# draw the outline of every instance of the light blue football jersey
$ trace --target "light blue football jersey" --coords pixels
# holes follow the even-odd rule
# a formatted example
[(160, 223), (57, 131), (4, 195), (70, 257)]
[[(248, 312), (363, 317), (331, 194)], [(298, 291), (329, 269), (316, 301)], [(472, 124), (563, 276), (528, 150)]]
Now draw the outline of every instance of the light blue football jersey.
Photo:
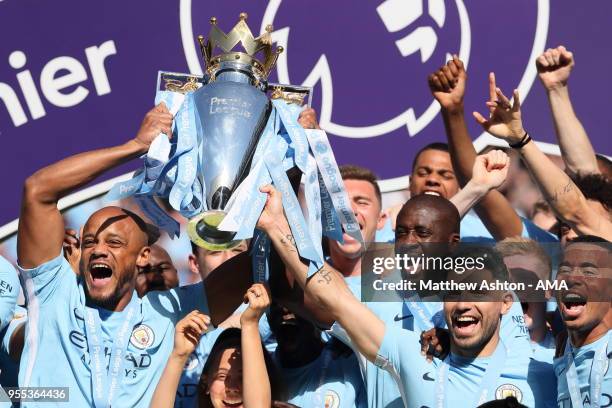
[[(419, 334), (410, 331), (396, 328), (387, 328), (383, 342), (378, 353), (377, 365), (391, 374), (400, 383), (402, 396), (407, 407), (436, 407), (436, 395), (438, 391), (436, 384), (442, 361), (435, 358), (432, 363), (427, 363), (420, 354)], [(551, 370), (524, 354), (514, 353), (508, 351), (498, 377), (487, 394), (487, 400), (500, 399), (513, 395), (520, 402), (529, 407), (549, 407), (554, 399), (554, 376)], [(447, 360), (449, 367), (448, 378), (445, 384), (444, 391), (446, 407), (473, 407), (475, 403), (474, 398), (481, 393), (481, 383), (492, 357), (466, 358), (451, 354)], [(499, 347), (503, 347), (501, 341)]]
[(11, 349), (10, 348), (10, 340), (16, 329), (26, 323), (27, 317), (27, 313), (26, 309), (20, 306), (15, 306), (15, 313), (13, 318), (5, 329), (0, 334), (2, 338), (0, 349), (0, 384), (5, 387), (18, 387), (18, 370), (19, 366), (18, 362), (14, 361), (10, 358)]
[[(85, 296), (83, 288), (84, 283), (77, 277), (61, 253), (55, 258), (33, 269), (20, 269), (28, 307), (28, 321), (24, 348), (20, 362), (19, 387), (69, 387), (69, 403), (22, 403), (22, 407), (84, 407), (93, 405), (90, 361), (85, 330), (84, 316)], [(126, 351), (118, 389), (113, 406), (148, 407), (152, 396), (173, 347), (174, 327), (177, 321), (195, 308), (208, 314), (203, 285), (199, 283), (167, 291), (151, 292), (141, 299), (137, 299), (137, 319), (132, 331)], [(117, 329), (124, 320), (126, 311), (114, 312), (98, 308), (101, 321), (101, 332), (107, 364), (109, 363), (112, 345)], [(134, 291), (133, 298), (138, 298)]]
[(303, 367), (295, 368), (283, 368), (277, 355), (275, 356), (288, 392), (288, 402), (301, 407), (367, 408), (366, 392), (360, 372), (358, 361), (354, 354), (347, 355), (336, 355), (333, 347), (328, 343), (318, 358)]
[[(24, 325), (27, 319), (27, 312), (25, 308), (17, 305), (15, 308), (14, 316), (7, 326), (0, 333), (1, 342), (0, 349), (0, 392), (2, 392), (2, 387), (18, 387), (18, 377), (19, 363), (13, 360), (10, 356), (11, 351), (10, 346), (10, 340), (16, 329)], [(9, 408), (15, 405), (7, 401), (5, 402), (0, 402), (0, 408)], [(8, 399), (8, 395), (4, 395), (0, 400)]]
[(0, 255), (0, 331), (4, 329), (9, 323), (13, 317), (20, 286), (18, 275), (14, 267), (4, 258)]
[[(607, 360), (604, 364), (603, 369), (603, 380), (601, 386), (600, 407), (612, 407), (612, 371), (610, 368), (612, 356), (612, 330), (608, 330), (607, 335), (590, 344), (577, 348), (573, 349), (573, 357), (577, 375), (578, 382), (577, 387), (580, 393), (580, 398), (584, 407), (593, 407), (593, 395), (591, 395), (591, 385), (594, 380), (596, 374), (594, 370), (596, 366), (594, 363), (594, 358), (598, 350), (603, 350), (605, 354), (602, 356)], [(567, 354), (555, 359), (554, 363), (554, 370), (557, 377), (558, 392), (557, 395), (557, 404), (559, 408), (580, 408), (578, 407), (573, 407), (568, 387), (567, 377), (568, 365)], [(571, 352), (566, 348), (566, 353)]]
[[(364, 304), (380, 319), (389, 327), (413, 331), (420, 336), (421, 331), (426, 330), (434, 326), (446, 328), (446, 324), (443, 314), (443, 304), (439, 302), (422, 302), (421, 306), (432, 316), (431, 326), (424, 327), (420, 320), (414, 318), (409, 306), (406, 302), (368, 302)], [(365, 359), (362, 355), (358, 354), (359, 360), (366, 387), (369, 407), (384, 408), (393, 408), (402, 406), (400, 391), (395, 381), (388, 372), (379, 369), (373, 364)], [(506, 343), (511, 352), (527, 356), (531, 355), (530, 343), (528, 330), (525, 325), (523, 312), (519, 302), (515, 301), (507, 314), (502, 317), (500, 336)], [(357, 349), (342, 327), (337, 323), (332, 326), (330, 333), (347, 344), (357, 353)], [(356, 297), (360, 298), (361, 282), (361, 277), (350, 277), (345, 279), (349, 288)], [(418, 357), (425, 361), (425, 358), (421, 356), (419, 347)]]
[(551, 331), (547, 331), (545, 338), (539, 342), (530, 342), (532, 348), (533, 354), (533, 358), (544, 363), (553, 364), (554, 357), (556, 348), (555, 339)]

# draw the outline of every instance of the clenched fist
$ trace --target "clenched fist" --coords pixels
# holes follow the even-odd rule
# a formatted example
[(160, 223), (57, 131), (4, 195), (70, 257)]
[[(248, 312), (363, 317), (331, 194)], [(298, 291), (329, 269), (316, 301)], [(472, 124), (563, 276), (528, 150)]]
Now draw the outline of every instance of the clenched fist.
[(298, 118), (298, 122), (303, 128), (308, 129), (320, 129), (319, 124), (318, 126), (316, 111), (312, 108), (308, 107), (303, 110), (300, 114)]
[(172, 126), (173, 116), (163, 102), (162, 102), (146, 113), (139, 130), (135, 138), (135, 141), (142, 145), (147, 149), (155, 138), (161, 133), (165, 134), (170, 138), (172, 134)]
[(241, 326), (249, 324), (258, 325), (260, 319), (264, 312), (270, 305), (270, 298), (267, 287), (262, 284), (254, 284), (249, 288), (244, 296), (244, 303), (248, 303), (248, 307), (242, 314), (240, 320)]
[(571, 72), (575, 64), (572, 52), (569, 52), (564, 46), (560, 46), (554, 49), (548, 49), (536, 59), (536, 65), (539, 77), (545, 88), (550, 91), (556, 89), (566, 86)]
[(463, 101), (467, 77), (463, 62), (459, 59), (457, 55), (454, 55), (452, 60), (435, 72), (428, 76), (428, 83), (433, 96), (440, 104), (443, 109), (452, 112), (463, 110)]
[(477, 156), (473, 168), (471, 181), (481, 186), (487, 190), (498, 188), (505, 180), (508, 173), (510, 161), (509, 156), (501, 150), (493, 150), (485, 154)]

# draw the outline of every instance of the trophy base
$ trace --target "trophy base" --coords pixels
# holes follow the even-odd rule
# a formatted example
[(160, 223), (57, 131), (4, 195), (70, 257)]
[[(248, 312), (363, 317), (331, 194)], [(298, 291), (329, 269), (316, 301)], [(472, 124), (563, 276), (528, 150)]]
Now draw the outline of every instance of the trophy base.
[(238, 245), (242, 241), (233, 239), (235, 232), (221, 231), (216, 228), (227, 214), (223, 211), (217, 210), (210, 210), (202, 213), (190, 219), (187, 226), (187, 230), (190, 240), (196, 245), (211, 251), (228, 250)]

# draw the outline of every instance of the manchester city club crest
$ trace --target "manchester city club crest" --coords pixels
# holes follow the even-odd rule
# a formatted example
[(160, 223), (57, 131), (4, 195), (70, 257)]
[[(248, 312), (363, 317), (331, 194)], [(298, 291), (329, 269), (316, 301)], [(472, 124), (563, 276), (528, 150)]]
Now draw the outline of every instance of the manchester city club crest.
[(509, 397), (515, 397), (518, 402), (522, 402), (523, 393), (519, 388), (512, 384), (503, 384), (496, 389), (495, 396), (496, 399), (505, 399)]
[(332, 390), (328, 390), (325, 392), (324, 401), (324, 408), (338, 408), (340, 405), (340, 398), (338, 394), (334, 391)]
[(153, 330), (148, 326), (144, 324), (141, 324), (134, 329), (130, 339), (130, 343), (135, 347), (142, 350), (148, 348), (154, 343), (155, 337)]

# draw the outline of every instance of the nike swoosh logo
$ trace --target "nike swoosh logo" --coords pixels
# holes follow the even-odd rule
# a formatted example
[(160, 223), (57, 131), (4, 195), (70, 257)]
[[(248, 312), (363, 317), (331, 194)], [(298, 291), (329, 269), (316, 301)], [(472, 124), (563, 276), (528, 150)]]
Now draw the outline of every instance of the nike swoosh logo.
[(400, 317), (398, 313), (394, 318), (394, 321), (398, 322), (407, 318), (411, 317), (411, 315), (407, 315), (403, 316)]
[(421, 377), (425, 380), (428, 381), (433, 381), (431, 382), (435, 381), (435, 379), (431, 377), (430, 378), (430, 373), (428, 372), (426, 373)]

